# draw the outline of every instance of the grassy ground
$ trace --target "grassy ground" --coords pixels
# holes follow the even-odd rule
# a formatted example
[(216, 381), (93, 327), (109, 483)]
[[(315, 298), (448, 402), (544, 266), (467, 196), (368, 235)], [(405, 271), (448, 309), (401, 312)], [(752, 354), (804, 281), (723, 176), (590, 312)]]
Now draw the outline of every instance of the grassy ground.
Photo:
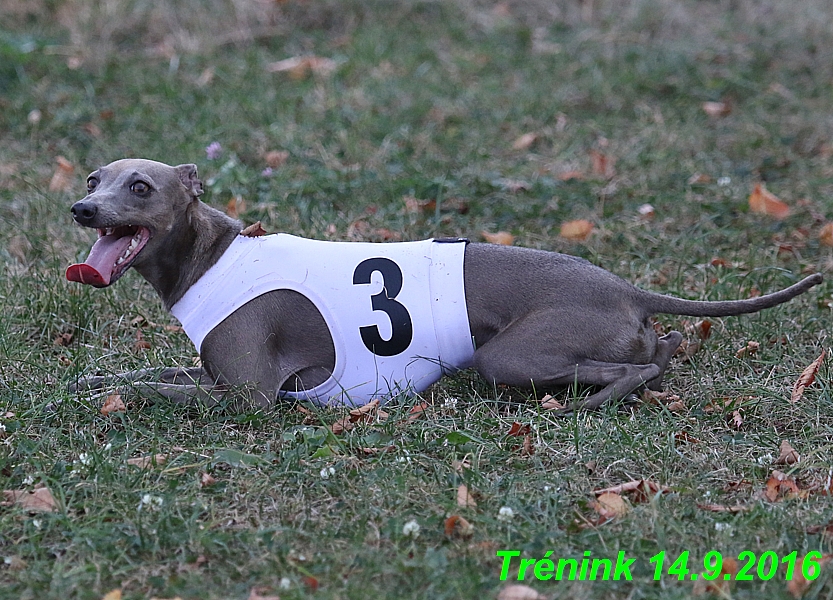
[[(0, 489), (50, 489), (60, 510), (35, 514), (20, 507), (0, 508), (0, 598), (98, 598), (117, 588), (128, 598), (248, 598), (251, 592), (285, 598), (492, 598), (502, 587), (500, 550), (519, 550), (523, 557), (634, 557), (633, 581), (535, 581), (531, 569), (525, 581), (547, 598), (688, 598), (703, 586), (666, 573), (655, 582), (652, 555), (690, 553), (690, 572), (702, 572), (704, 554), (832, 552), (825, 528), (833, 521), (830, 495), (833, 399), (826, 366), (798, 404), (789, 403), (791, 384), (828, 343), (832, 286), (828, 282), (789, 304), (758, 315), (714, 321), (710, 337), (690, 360), (672, 362), (666, 387), (686, 408), (644, 404), (556, 420), (527, 391), (490, 387), (470, 372), (444, 381), (420, 398), (392, 404), (389, 418), (336, 436), (326, 429), (345, 414), (324, 410), (311, 425), (294, 406), (254, 413), (130, 404), (124, 413), (101, 415), (101, 399), (69, 395), (65, 385), (80, 374), (194, 362), (194, 351), (146, 284), (133, 272), (107, 291), (84, 289), (63, 280), (65, 266), (86, 255), (92, 236), (71, 223), (67, 207), (82, 194), (84, 175), (98, 165), (127, 155), (198, 164), (207, 186), (206, 201), (220, 208), (239, 196), (242, 220), (322, 239), (411, 239), (508, 231), (519, 245), (576, 253), (646, 288), (692, 298), (729, 299), (786, 286), (806, 271), (830, 271), (833, 257), (818, 235), (833, 212), (833, 55), (832, 10), (827, 2), (649, 0), (578, 2), (409, 2), (256, 3), (163, 3), (19, 0), (0, 7), (0, 424)], [(667, 493), (628, 497), (625, 513), (604, 522), (592, 503), (595, 490), (641, 478), (669, 487)], [(753, 579), (719, 589), (724, 598), (789, 598), (784, 569), (766, 581), (752, 568)], [(783, 221), (750, 212), (747, 197), (759, 181), (793, 208)], [(269, 73), (270, 63), (301, 54), (334, 59), (333, 73)], [(581, 244), (559, 237), (562, 222), (587, 218), (596, 228)], [(772, 469), (783, 471), (798, 491), (765, 498)], [(447, 516), (460, 514), (474, 527), (470, 537), (444, 533)], [(49, 189), (58, 155), (74, 166), (67, 185)], [(824, 571), (804, 597), (832, 598), (829, 569)], [(775, 464), (784, 439), (802, 456), (796, 465)], [(128, 459), (162, 453), (167, 461), (144, 469), (126, 464)], [(268, 151), (287, 151), (286, 162), (264, 173)], [(458, 507), (459, 485), (469, 488), (477, 506)], [(702, 103), (723, 101), (729, 113), (709, 117)], [(660, 316), (661, 328), (685, 329), (685, 318)], [(528, 443), (508, 433), (514, 422), (530, 426)], [(408, 420), (409, 409), (424, 400), (429, 406), (420, 418)], [(758, 353), (738, 358), (736, 350), (759, 341)], [(713, 512), (708, 504), (745, 507), (741, 512)], [(223, 149), (213, 160), (204, 149), (214, 141)], [(512, 145), (527, 132), (536, 135), (531, 144)], [(644, 203), (653, 206), (653, 219), (639, 214)], [(558, 391), (562, 401), (584, 390)]]

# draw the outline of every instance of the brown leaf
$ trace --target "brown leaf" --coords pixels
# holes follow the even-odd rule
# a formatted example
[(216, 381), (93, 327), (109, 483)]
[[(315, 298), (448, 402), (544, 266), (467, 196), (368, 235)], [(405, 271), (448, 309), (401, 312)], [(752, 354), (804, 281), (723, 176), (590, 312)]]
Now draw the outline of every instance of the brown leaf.
[[(379, 407), (380, 402), (379, 399), (374, 399), (364, 405), (353, 409), (349, 412), (348, 416), (334, 423), (332, 427), (332, 433), (337, 434), (353, 429), (354, 425), (359, 422), (368, 422), (373, 420), (373, 416)], [(383, 419), (387, 417), (387, 413), (383, 411), (378, 411), (378, 416)]]
[(237, 195), (232, 198), (226, 205), (226, 214), (233, 219), (237, 219), (241, 213), (245, 212), (247, 207), (246, 203), (242, 196)]
[(256, 586), (251, 589), (247, 600), (280, 600), (279, 596), (270, 594), (268, 587), (262, 586)]
[(682, 431), (675, 433), (674, 438), (676, 442), (685, 443), (700, 443), (700, 440), (692, 436), (686, 431)]
[(313, 592), (317, 591), (318, 587), (319, 587), (319, 583), (318, 579), (313, 576), (309, 575), (302, 576), (302, 581), (307, 588)]
[(528, 586), (520, 584), (510, 584), (501, 589), (498, 593), (496, 600), (546, 600), (545, 596), (541, 595), (534, 589)]
[(560, 236), (565, 239), (573, 241), (583, 241), (588, 238), (594, 227), (593, 223), (584, 219), (579, 219), (562, 223), (560, 229)]
[(428, 403), (423, 402), (417, 405), (416, 405), (409, 410), (409, 414), (407, 418), (408, 422), (413, 422), (425, 416), (426, 412), (429, 407)]
[(239, 234), (246, 237), (259, 237), (267, 234), (266, 230), (262, 226), (261, 221), (258, 221), (253, 224), (243, 229)]
[(650, 480), (641, 479), (639, 480), (634, 480), (615, 486), (599, 490), (595, 490), (594, 494), (598, 495), (606, 493), (610, 493), (623, 494), (629, 492), (634, 492), (634, 496), (633, 500), (636, 502), (644, 502), (659, 493), (665, 493), (670, 491), (670, 488), (658, 484)]
[(530, 424), (522, 424), (517, 422), (513, 422), (507, 434), (509, 436), (520, 437), (529, 434), (531, 430)]
[(328, 58), (313, 56), (298, 56), (271, 63), (266, 66), (266, 71), (271, 73), (284, 72), (288, 73), (291, 79), (300, 80), (306, 78), (310, 73), (324, 76), (329, 75), (337, 69), (337, 63), (333, 60)]
[(797, 403), (802, 399), (806, 387), (812, 384), (825, 357), (826, 351), (822, 350), (820, 356), (805, 368), (794, 385), (791, 395), (791, 403)]
[(777, 470), (773, 470), (766, 484), (766, 489), (763, 494), (770, 502), (774, 502), (778, 501), (784, 497), (795, 495), (800, 495), (801, 491), (794, 479), (788, 477), (782, 472)]
[(54, 341), (54, 345), (64, 347), (69, 346), (73, 339), (73, 333), (69, 332), (65, 332), (57, 336)]
[(265, 161), (270, 168), (279, 168), (285, 164), (289, 157), (289, 152), (284, 150), (280, 151), (276, 150), (265, 152), (264, 157)]
[(707, 593), (714, 594), (728, 599), (732, 580), (734, 580), (738, 570), (738, 563), (736, 559), (728, 557), (723, 559), (720, 573), (715, 580), (709, 581), (701, 578), (697, 580), (694, 586), (693, 595), (698, 596)]
[(589, 153), (591, 158), (591, 169), (593, 174), (608, 179), (612, 178), (615, 174), (614, 166), (616, 159), (595, 149), (591, 149)]
[(133, 466), (143, 469), (164, 464), (167, 460), (167, 454), (156, 454), (133, 458), (127, 460), (127, 464)]
[(708, 184), (712, 182), (712, 178), (708, 175), (699, 173), (694, 173), (687, 181), (688, 185), (703, 185)]
[(760, 347), (760, 343), (756, 341), (748, 341), (745, 347), (740, 348), (735, 354), (736, 358), (741, 358), (751, 356), (756, 354)]
[(122, 399), (121, 395), (117, 393), (108, 396), (104, 402), (100, 410), (101, 414), (106, 415), (117, 412), (126, 412), (126, 406)]
[(472, 536), (473, 532), (473, 526), (464, 518), (458, 515), (452, 515), (445, 520), (444, 529), (445, 535), (448, 537), (453, 537), (468, 538)]
[(514, 242), (514, 236), (508, 232), (502, 231), (495, 233), (490, 233), (482, 230), (481, 235), (488, 242), (494, 244), (511, 246)]
[(763, 184), (757, 183), (754, 187), (749, 199), (750, 210), (756, 213), (769, 215), (779, 220), (786, 218), (790, 213), (790, 207), (766, 189)]
[(31, 491), (25, 490), (4, 490), (3, 493), (5, 500), (2, 504), (7, 506), (14, 505), (18, 506), (30, 512), (55, 512), (59, 510), (58, 505), (49, 489), (45, 487), (40, 487)]
[(833, 554), (825, 554), (814, 561), (819, 565), (810, 565), (808, 568), (809, 574), (815, 576), (811, 580), (807, 580), (804, 576), (804, 568), (803, 563), (806, 557), (801, 558), (797, 560), (793, 572), (793, 577), (787, 584), (787, 589), (794, 598), (801, 598), (815, 579), (817, 579), (819, 574), (816, 570), (822, 568), (833, 558)]
[(796, 463), (800, 460), (800, 456), (798, 452), (794, 450), (787, 440), (783, 440), (780, 445), (779, 450), (780, 453), (778, 458), (776, 459), (775, 464), (779, 464), (788, 465)]
[(151, 346), (150, 342), (144, 339), (144, 336), (141, 329), (137, 329), (136, 334), (136, 340), (133, 345), (134, 351), (139, 351), (150, 350)]
[(566, 407), (553, 397), (547, 393), (541, 400), (542, 404), (542, 408), (547, 409), (552, 409), (559, 410)]
[(63, 192), (67, 191), (72, 187), (73, 181), (74, 166), (68, 160), (61, 156), (57, 156), (57, 165), (49, 185), (49, 191), (54, 192)]
[(717, 512), (738, 513), (747, 511), (752, 509), (754, 507), (743, 505), (730, 506), (715, 504), (702, 504), (698, 503), (697, 505), (700, 509), (712, 512)]
[(532, 441), (531, 433), (524, 436), (522, 447), (521, 456), (530, 456), (534, 455), (535, 451), (535, 447)]
[(833, 246), (833, 222), (827, 222), (821, 229), (819, 233), (819, 241), (822, 245), (830, 247)]
[(477, 504), (474, 498), (469, 491), (465, 484), (459, 484), (457, 491), (457, 506), (464, 508), (476, 508)]
[(683, 339), (681, 343), (676, 350), (674, 356), (683, 362), (690, 361), (693, 357), (702, 347), (702, 340), (698, 339), (691, 340), (687, 339)]
[(605, 492), (598, 495), (596, 501), (591, 504), (595, 511), (606, 520), (624, 516), (628, 512), (629, 508), (623, 497), (617, 493), (611, 492)]
[(538, 137), (536, 133), (530, 133), (526, 133), (517, 138), (512, 145), (513, 150), (517, 150), (519, 151), (528, 149), (534, 144)]
[(216, 483), (216, 479), (209, 473), (203, 472), (200, 477), (200, 484), (202, 488), (209, 487)]
[(581, 171), (573, 170), (569, 170), (558, 173), (557, 179), (561, 181), (566, 181), (575, 180), (580, 181), (584, 179), (584, 175)]
[(645, 204), (639, 205), (637, 211), (641, 218), (647, 221), (652, 220), (655, 216), (655, 208), (650, 204)]
[(114, 589), (107, 593), (102, 597), (102, 600), (122, 600), (122, 589)]
[(25, 569), (28, 565), (26, 561), (15, 555), (13, 555), (5, 558), (4, 562), (9, 570), (14, 571), (20, 571)]
[(702, 319), (704, 320), (699, 321), (694, 324), (694, 328), (696, 333), (700, 339), (705, 340), (709, 338), (712, 326), (712, 322), (707, 319)]
[(711, 101), (702, 103), (702, 108), (707, 115), (712, 118), (722, 117), (730, 114), (731, 108), (729, 104), (724, 102), (717, 102)]
[(731, 424), (737, 429), (740, 429), (743, 423), (743, 419), (741, 409), (736, 409), (730, 413)]

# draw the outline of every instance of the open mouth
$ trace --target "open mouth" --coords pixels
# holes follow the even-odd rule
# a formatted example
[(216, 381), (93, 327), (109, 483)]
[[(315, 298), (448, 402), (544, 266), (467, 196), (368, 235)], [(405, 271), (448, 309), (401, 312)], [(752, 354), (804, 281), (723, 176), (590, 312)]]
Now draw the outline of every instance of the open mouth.
[(92, 285), (96, 287), (105, 287), (116, 281), (131, 265), (151, 237), (150, 229), (139, 226), (126, 225), (114, 227), (98, 229), (98, 239), (92, 247), (88, 257), (84, 263), (74, 264), (68, 267), (66, 273), (66, 278), (71, 281)]

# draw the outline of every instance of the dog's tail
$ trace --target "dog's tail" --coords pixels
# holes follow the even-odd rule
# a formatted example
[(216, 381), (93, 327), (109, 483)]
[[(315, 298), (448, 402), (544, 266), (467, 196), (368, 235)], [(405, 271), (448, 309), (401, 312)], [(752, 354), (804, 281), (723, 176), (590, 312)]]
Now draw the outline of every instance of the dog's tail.
[(752, 313), (784, 303), (803, 293), (822, 282), (823, 278), (821, 274), (815, 273), (795, 284), (777, 292), (754, 298), (731, 301), (695, 301), (657, 294), (651, 294), (646, 301), (646, 307), (650, 314), (657, 314), (661, 313), (702, 317), (714, 317), (733, 316)]

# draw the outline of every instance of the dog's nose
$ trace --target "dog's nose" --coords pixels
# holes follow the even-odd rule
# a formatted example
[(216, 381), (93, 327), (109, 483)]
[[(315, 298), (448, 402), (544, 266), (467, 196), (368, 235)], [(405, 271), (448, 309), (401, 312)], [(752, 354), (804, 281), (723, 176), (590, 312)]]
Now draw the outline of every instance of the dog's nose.
[(71, 208), (71, 212), (74, 218), (79, 224), (89, 226), (92, 222), (97, 213), (97, 207), (93, 202), (88, 202), (81, 200), (83, 201), (76, 202)]

